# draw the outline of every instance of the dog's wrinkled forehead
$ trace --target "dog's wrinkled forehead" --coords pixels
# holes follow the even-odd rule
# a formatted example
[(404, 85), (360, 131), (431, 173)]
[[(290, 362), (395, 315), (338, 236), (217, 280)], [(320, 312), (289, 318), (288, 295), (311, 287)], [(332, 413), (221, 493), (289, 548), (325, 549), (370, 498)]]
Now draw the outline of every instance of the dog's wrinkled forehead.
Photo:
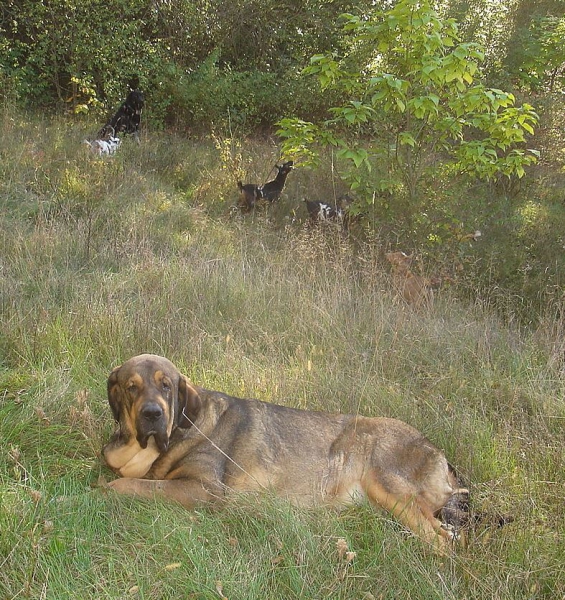
[(179, 378), (179, 371), (168, 359), (155, 355), (144, 354), (134, 357), (125, 362), (120, 368), (117, 375), (119, 384), (123, 386), (132, 385), (140, 385), (144, 383), (159, 383), (166, 378), (170, 379), (172, 383), (177, 383)]

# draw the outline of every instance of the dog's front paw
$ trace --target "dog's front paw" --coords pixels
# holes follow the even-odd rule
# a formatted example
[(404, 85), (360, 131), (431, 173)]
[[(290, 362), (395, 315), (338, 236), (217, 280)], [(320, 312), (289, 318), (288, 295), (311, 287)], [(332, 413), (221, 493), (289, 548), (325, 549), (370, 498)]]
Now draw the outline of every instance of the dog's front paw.
[(130, 489), (131, 485), (131, 480), (124, 478), (119, 478), (109, 482), (104, 486), (108, 489), (110, 489), (118, 493), (128, 493)]

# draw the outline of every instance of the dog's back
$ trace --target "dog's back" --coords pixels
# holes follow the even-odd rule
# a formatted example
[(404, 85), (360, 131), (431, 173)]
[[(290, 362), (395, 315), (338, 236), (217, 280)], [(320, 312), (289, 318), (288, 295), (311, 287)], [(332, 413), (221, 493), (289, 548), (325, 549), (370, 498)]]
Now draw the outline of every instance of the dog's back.
[(194, 386), (203, 404), (193, 428), (186, 429), (178, 444), (184, 445), (184, 455), (180, 460), (176, 451), (174, 465), (164, 456), (155, 462), (150, 478), (166, 479), (173, 467), (177, 477), (190, 474), (208, 451), (217, 457), (217, 448), (230, 448), (230, 459), (223, 462), (221, 480), (226, 490), (255, 491), (270, 489), (299, 505), (310, 506), (318, 504), (342, 505), (366, 499), (380, 503), (372, 486), (377, 484), (389, 494), (397, 498), (424, 495), (435, 511), (442, 508), (457, 486), (451, 475), (445, 456), (416, 429), (402, 421), (384, 417), (367, 417), (302, 410), (251, 399), (243, 399)]

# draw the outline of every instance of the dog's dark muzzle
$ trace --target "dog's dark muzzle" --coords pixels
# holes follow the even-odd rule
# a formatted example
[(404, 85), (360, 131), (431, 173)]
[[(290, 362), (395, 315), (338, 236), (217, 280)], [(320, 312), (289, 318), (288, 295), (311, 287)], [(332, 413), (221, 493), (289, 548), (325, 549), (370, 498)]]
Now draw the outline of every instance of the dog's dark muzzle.
[(153, 435), (158, 448), (162, 452), (168, 451), (169, 441), (167, 431), (167, 416), (161, 405), (154, 402), (146, 402), (139, 412), (136, 424), (137, 434), (136, 439), (142, 448), (146, 448), (150, 436)]

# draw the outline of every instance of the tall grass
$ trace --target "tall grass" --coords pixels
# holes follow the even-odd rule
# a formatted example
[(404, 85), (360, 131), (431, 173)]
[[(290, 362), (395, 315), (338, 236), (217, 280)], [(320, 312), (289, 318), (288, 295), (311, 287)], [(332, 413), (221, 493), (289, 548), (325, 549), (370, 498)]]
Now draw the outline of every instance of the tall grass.
[[(229, 147), (204, 140), (196, 142), (162, 134), (139, 146), (126, 143), (114, 160), (95, 161), (79, 143), (85, 132), (62, 121), (45, 122), (4, 111), (0, 158), (1, 245), (0, 400), (0, 598), (348, 598), (561, 598), (565, 596), (563, 495), (564, 439), (563, 429), (562, 324), (558, 317), (547, 317), (536, 330), (521, 330), (501, 321), (481, 303), (462, 304), (445, 289), (431, 311), (414, 312), (397, 302), (376, 246), (355, 244), (335, 232), (312, 231), (291, 220), (234, 217), (234, 165), (246, 172), (249, 155), (259, 164), (274, 164), (277, 156), (272, 144)], [(115, 497), (96, 485), (99, 477), (113, 476), (100, 464), (99, 451), (113, 428), (105, 396), (105, 379), (114, 364), (144, 351), (165, 354), (200, 385), (298, 407), (399, 417), (418, 427), (444, 450), (471, 486), (476, 511), (489, 515), (512, 514), (514, 522), (499, 530), (487, 520), (475, 526), (468, 547), (443, 560), (433, 556), (386, 515), (364, 506), (339, 512), (297, 510), (273, 498), (246, 498), (221, 511), (201, 510), (192, 513), (168, 504)], [(288, 196), (298, 196), (303, 175), (297, 170), (289, 180)], [(344, 540), (354, 557), (339, 552)]]

